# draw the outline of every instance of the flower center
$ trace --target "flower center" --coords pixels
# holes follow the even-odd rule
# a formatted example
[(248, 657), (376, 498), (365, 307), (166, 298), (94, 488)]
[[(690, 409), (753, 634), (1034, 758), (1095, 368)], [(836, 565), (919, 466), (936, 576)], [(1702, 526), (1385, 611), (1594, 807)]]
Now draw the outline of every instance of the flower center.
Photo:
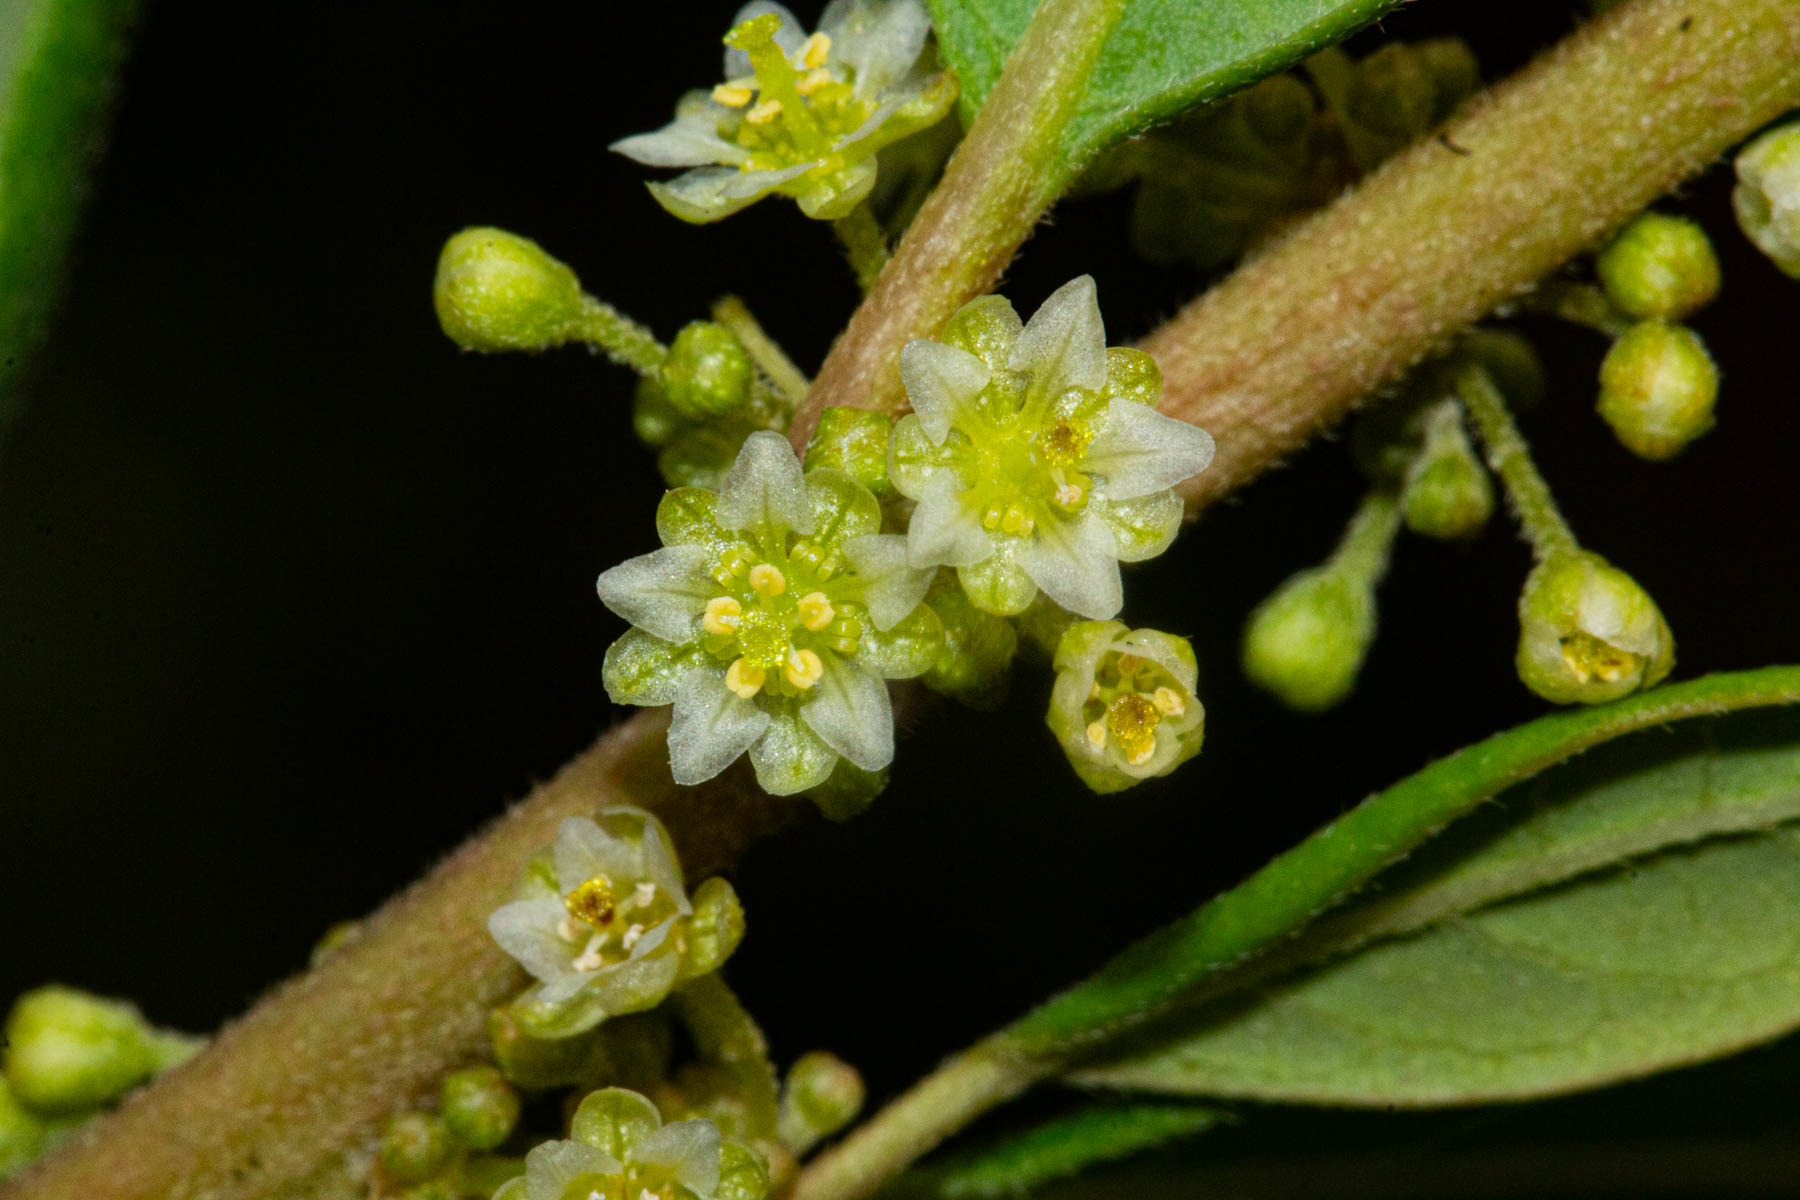
[(967, 501), (981, 511), (982, 523), (989, 532), (1024, 537), (1033, 535), (1040, 521), (1081, 513), (1091, 497), (1092, 479), (1077, 468), (1094, 436), (1092, 428), (1078, 418), (1064, 417), (1047, 424), (1034, 438), (1028, 434), (1035, 415), (1029, 408), (1007, 413), (1003, 404), (998, 413), (979, 423), (981, 427), (966, 431), (978, 452), (977, 480), (966, 494)]
[(1565, 662), (1579, 683), (1585, 684), (1595, 678), (1608, 683), (1619, 681), (1638, 667), (1638, 656), (1585, 632), (1579, 631), (1560, 640), (1561, 651)]
[(782, 696), (803, 697), (820, 681), (824, 671), (823, 653), (855, 654), (863, 633), (861, 606), (832, 598), (829, 585), (842, 569), (842, 558), (836, 551), (799, 539), (777, 554), (760, 554), (744, 546), (724, 550), (712, 575), (724, 591), (707, 603), (701, 620), (704, 649), (727, 665), (724, 686), (745, 700), (766, 689)]
[(1128, 764), (1139, 767), (1149, 762), (1156, 752), (1156, 731), (1165, 720), (1184, 716), (1189, 706), (1182, 689), (1163, 667), (1136, 654), (1110, 653), (1103, 658), (1083, 711), (1087, 739), (1097, 750), (1105, 748), (1109, 741), (1115, 742)]
[(564, 904), (568, 914), (557, 929), (564, 942), (581, 949), (571, 963), (577, 971), (588, 973), (626, 960), (647, 930), (678, 911), (673, 899), (650, 881), (640, 881), (623, 897), (616, 895), (614, 881), (602, 873), (583, 882), (565, 895)]
[(785, 167), (824, 158), (842, 138), (859, 128), (877, 106), (872, 101), (856, 98), (852, 84), (853, 68), (830, 59), (831, 39), (823, 33), (813, 33), (791, 60), (774, 39), (782, 18), (767, 12), (732, 29), (725, 42), (745, 52), (751, 60), (752, 78), (729, 81), (713, 89), (712, 99), (743, 114), (734, 129), (721, 129), (723, 135), (750, 152), (741, 169), (761, 170)]

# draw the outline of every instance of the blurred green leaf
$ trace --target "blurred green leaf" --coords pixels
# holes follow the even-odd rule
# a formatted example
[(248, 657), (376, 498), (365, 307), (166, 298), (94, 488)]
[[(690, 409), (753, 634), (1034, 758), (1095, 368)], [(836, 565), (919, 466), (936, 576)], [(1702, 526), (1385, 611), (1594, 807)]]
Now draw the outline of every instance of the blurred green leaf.
[(12, 419), (16, 405), (15, 382), (28, 354), (39, 341), (60, 280), (63, 262), (76, 225), (89, 169), (101, 148), (103, 123), (137, 0), (0, 0), (0, 433)]
[[(1221, 97), (1282, 69), (1342, 38), (1397, 5), (1399, 0), (1242, 0), (1201, 4), (1187, 0), (1130, 0), (1096, 66), (1086, 96), (1065, 134), (1064, 153), (1073, 163), (1083, 163), (1100, 150), (1201, 103)], [(1019, 41), (1036, 7), (1036, 0), (927, 0), (944, 58), (959, 74), (964, 118), (970, 118), (991, 91), (1010, 52)]]

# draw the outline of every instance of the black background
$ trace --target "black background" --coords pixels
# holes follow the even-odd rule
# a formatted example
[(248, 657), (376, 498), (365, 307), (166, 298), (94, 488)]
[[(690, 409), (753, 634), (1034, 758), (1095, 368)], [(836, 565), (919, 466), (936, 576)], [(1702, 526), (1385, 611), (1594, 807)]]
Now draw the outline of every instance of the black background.
[[(135, 998), (160, 1022), (210, 1028), (295, 969), (328, 923), (367, 911), (617, 719), (598, 682), (601, 653), (622, 627), (592, 596), (598, 570), (650, 547), (658, 480), (627, 428), (628, 376), (576, 350), (529, 358), (459, 355), (437, 330), (428, 295), (438, 246), (464, 224), (497, 224), (532, 236), (666, 338), (724, 291), (740, 293), (804, 366), (815, 366), (857, 298), (827, 232), (776, 201), (697, 230), (663, 215), (607, 142), (663, 123), (681, 90), (712, 81), (731, 4), (388, 3), (306, 9), (216, 2), (153, 5), (129, 71), (59, 323), (25, 383), (25, 409), (0, 458), (0, 998), (50, 978)], [(1529, 558), (1503, 519), (1471, 548), (1404, 539), (1382, 594), (1381, 632), (1356, 696), (1326, 717), (1296, 718), (1245, 686), (1236, 667), (1236, 631), (1258, 597), (1329, 550), (1360, 488), (1341, 445), (1321, 444), (1211, 513), (1162, 560), (1128, 572), (1128, 619), (1194, 636), (1209, 716), (1207, 751), (1172, 780), (1097, 799), (1074, 781), (1040, 720), (1047, 675), (1025, 669), (1008, 713), (974, 720), (942, 706), (903, 739), (889, 794), (847, 827), (809, 816), (753, 850), (736, 874), (753, 932), (728, 972), (787, 1057), (824, 1045), (860, 1064), (884, 1094), (1382, 786), (1440, 754), (1543, 710), (1512, 676), (1513, 604)], [(1800, 425), (1790, 360), (1800, 289), (1755, 255), (1728, 220), (1729, 170), (1719, 167), (1666, 206), (1707, 220), (1726, 264), (1726, 296), (1696, 321), (1726, 372), (1719, 429), (1671, 465), (1646, 466), (1619, 450), (1591, 410), (1600, 339), (1534, 323), (1552, 378), (1550, 400), (1523, 423), (1577, 531), (1657, 595), (1679, 639), (1679, 676), (1800, 659), (1793, 466)], [(1134, 261), (1116, 195), (1067, 204), (1025, 250), (1004, 288), (1025, 313), (1072, 274), (1093, 272), (1114, 343), (1140, 336), (1205, 283), (1197, 274)], [(1558, 1125), (1632, 1138), (1676, 1127), (1761, 1128), (1792, 1104), (1780, 1046), (1724, 1066), (1553, 1107)], [(1412, 5), (1386, 22), (1391, 37), (1467, 32), (1491, 77), (1506, 73), (1577, 23), (1568, 3), (1473, 5)], [(1362, 1118), (1328, 1129), (1270, 1116), (1231, 1139), (1523, 1139), (1537, 1127), (1518, 1109), (1443, 1118)]]

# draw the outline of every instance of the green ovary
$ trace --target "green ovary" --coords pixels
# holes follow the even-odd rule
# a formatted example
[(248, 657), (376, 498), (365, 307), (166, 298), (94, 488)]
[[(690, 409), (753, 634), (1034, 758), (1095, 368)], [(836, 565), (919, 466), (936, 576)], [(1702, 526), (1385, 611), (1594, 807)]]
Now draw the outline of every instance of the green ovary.
[(981, 423), (968, 432), (973, 450), (973, 485), (963, 493), (963, 505), (979, 513), (984, 527), (992, 534), (1030, 537), (1042, 521), (1072, 517), (1087, 508), (1093, 481), (1077, 467), (1094, 435), (1089, 425), (1075, 417), (1065, 417), (1049, 423), (1036, 437), (1019, 436), (1031, 426), (1023, 414), (1004, 424)]

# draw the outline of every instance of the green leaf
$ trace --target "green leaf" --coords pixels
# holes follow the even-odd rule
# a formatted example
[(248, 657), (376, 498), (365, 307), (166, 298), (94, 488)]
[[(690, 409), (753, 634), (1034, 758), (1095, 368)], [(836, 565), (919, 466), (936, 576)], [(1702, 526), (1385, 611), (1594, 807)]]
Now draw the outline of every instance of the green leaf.
[[(1065, 132), (1064, 152), (1071, 161), (1083, 163), (1099, 150), (1204, 102), (1215, 100), (1288, 66), (1355, 31), (1397, 4), (1399, 0), (1240, 0), (1197, 4), (1192, 0), (1130, 0), (1095, 66), (1086, 95)], [(963, 119), (971, 119), (995, 84), (1006, 59), (1023, 34), (1037, 0), (926, 0), (945, 61), (959, 73)]]
[(901, 1197), (939, 1197), (943, 1200), (974, 1200), (1022, 1195), (1046, 1184), (1071, 1177), (1092, 1166), (1108, 1163), (1205, 1131), (1232, 1118), (1217, 1108), (1189, 1103), (1126, 1103), (1101, 1104), (1069, 1113), (903, 1178), (894, 1191)]
[(1519, 1099), (1579, 1089), (1726, 1053), (1800, 1026), (1800, 800), (1800, 719), (1783, 713), (1746, 715), (1654, 744), (1620, 743), (1514, 793), (1376, 882), (1371, 898), (1318, 925), (1250, 971), (1259, 977), (1349, 946), (1420, 930), (1245, 998), (1224, 999), (1174, 1019), (1121, 1055), (1080, 1073), (1083, 1082), (1192, 1094), (1391, 1106)]
[(12, 417), (14, 381), (25, 359), (40, 339), (79, 211), (88, 171), (99, 144), (96, 134), (108, 106), (115, 72), (123, 58), (129, 26), (138, 7), (135, 0), (0, 0), (0, 430)]

